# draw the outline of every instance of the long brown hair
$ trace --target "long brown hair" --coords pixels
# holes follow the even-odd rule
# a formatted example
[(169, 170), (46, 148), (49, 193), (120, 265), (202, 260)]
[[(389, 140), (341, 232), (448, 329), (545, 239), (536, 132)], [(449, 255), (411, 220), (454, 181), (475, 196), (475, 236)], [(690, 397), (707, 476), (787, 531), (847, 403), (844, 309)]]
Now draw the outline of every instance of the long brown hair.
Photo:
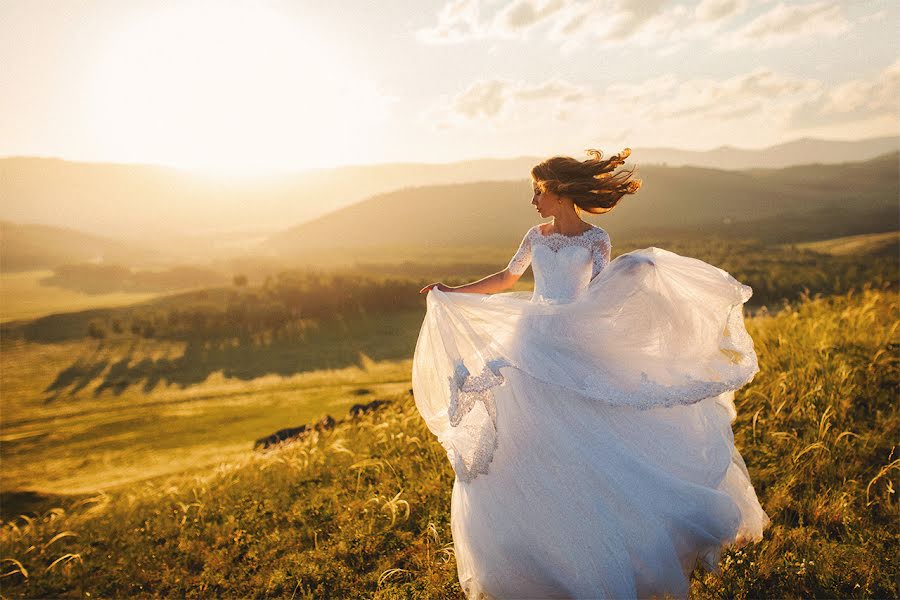
[(531, 176), (542, 191), (549, 191), (572, 200), (579, 208), (589, 213), (598, 214), (607, 212), (615, 206), (625, 194), (633, 194), (642, 186), (642, 179), (631, 179), (635, 169), (613, 172), (631, 153), (631, 148), (626, 148), (619, 153), (605, 160), (602, 159), (602, 151), (594, 149), (585, 150), (593, 157), (582, 161), (568, 156), (554, 156), (531, 168)]

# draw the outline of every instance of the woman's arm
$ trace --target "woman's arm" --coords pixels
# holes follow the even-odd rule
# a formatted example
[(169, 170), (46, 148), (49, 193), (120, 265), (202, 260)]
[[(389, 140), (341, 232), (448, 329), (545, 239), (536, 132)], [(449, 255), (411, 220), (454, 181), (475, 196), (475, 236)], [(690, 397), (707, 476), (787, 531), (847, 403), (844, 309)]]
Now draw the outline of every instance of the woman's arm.
[(495, 293), (512, 287), (518, 280), (531, 262), (531, 238), (538, 233), (538, 226), (534, 226), (526, 232), (518, 249), (505, 269), (474, 282), (456, 287), (449, 287), (442, 283), (429, 284), (421, 289), (419, 293), (425, 293), (434, 287), (444, 291), (448, 291), (468, 293)]
[(466, 293), (495, 293), (512, 287), (522, 275), (511, 273), (507, 268), (499, 272), (492, 274), (474, 282), (454, 287), (450, 287), (440, 283), (430, 284), (421, 289), (419, 293), (425, 293), (435, 286), (444, 291), (448, 291)]

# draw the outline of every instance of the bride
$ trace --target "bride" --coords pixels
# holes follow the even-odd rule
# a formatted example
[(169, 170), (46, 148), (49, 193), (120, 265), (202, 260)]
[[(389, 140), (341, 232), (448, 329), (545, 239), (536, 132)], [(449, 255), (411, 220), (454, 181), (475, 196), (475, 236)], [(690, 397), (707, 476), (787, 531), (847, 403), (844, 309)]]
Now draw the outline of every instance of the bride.
[[(670, 595), (687, 598), (691, 571), (699, 564), (715, 573), (723, 550), (759, 540), (770, 519), (760, 505), (733, 437), (734, 391), (751, 381), (759, 370), (753, 342), (745, 328), (742, 311), (753, 290), (715, 266), (653, 246), (610, 258), (610, 237), (605, 230), (581, 220), (580, 212), (605, 213), (642, 185), (625, 170), (614, 172), (631, 152), (627, 150), (606, 160), (594, 149), (586, 161), (556, 156), (532, 168), (535, 209), (548, 221), (530, 228), (505, 270), (458, 288), (438, 283), (426, 286), (427, 310), (415, 350), (412, 373), (415, 402), (424, 421), (444, 447), (456, 475), (451, 496), (451, 528), (461, 587), (469, 598), (628, 598)], [(531, 264), (534, 276), (534, 292), (505, 292)]]

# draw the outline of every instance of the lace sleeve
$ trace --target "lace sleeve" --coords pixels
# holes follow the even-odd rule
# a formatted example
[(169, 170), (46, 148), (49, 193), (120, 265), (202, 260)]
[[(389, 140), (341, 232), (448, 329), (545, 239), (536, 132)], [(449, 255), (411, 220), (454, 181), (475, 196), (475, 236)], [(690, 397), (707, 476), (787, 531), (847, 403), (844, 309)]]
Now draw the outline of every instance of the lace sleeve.
[(611, 256), (611, 242), (608, 233), (604, 230), (598, 228), (598, 233), (595, 237), (592, 247), (593, 264), (592, 273), (592, 279), (595, 277), (609, 264)]
[(525, 234), (519, 247), (507, 266), (508, 271), (516, 275), (521, 275), (527, 268), (531, 262), (532, 250), (531, 236), (533, 232), (533, 227)]

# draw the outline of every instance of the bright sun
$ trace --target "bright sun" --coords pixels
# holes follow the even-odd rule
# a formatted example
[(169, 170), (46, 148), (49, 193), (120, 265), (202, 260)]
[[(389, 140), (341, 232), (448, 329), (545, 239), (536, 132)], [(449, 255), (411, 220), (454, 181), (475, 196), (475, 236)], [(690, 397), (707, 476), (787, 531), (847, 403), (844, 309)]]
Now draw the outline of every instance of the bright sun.
[(122, 157), (121, 161), (160, 162), (191, 168), (243, 173), (353, 163), (363, 153), (367, 161), (378, 155), (390, 101), (344, 59), (338, 49), (304, 25), (266, 6), (200, 1), (159, 7), (139, 15), (113, 36), (96, 68), (90, 98), (96, 143), (104, 154)]

